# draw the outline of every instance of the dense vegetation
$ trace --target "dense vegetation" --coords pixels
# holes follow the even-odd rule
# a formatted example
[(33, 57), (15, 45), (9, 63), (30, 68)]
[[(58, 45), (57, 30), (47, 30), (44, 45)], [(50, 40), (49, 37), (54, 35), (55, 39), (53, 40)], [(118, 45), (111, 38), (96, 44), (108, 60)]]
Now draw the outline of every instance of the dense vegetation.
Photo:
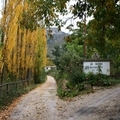
[[(85, 84), (90, 84), (92, 89), (92, 86), (96, 85), (97, 86), (106, 86), (111, 85), (117, 83), (119, 83), (120, 76), (120, 61), (119, 63), (120, 55), (120, 47), (119, 49), (120, 41), (120, 26), (118, 21), (120, 20), (120, 4), (118, 0), (109, 0), (105, 1), (101, 0), (79, 0), (74, 4), (72, 9), (73, 17), (77, 18), (81, 19), (77, 22), (78, 29), (74, 30), (72, 35), (68, 37), (66, 37), (66, 45), (63, 46), (62, 51), (60, 47), (56, 47), (53, 52), (53, 55), (55, 55), (54, 63), (56, 64), (59, 71), (58, 78), (58, 82), (59, 86), (58, 93), (61, 97), (68, 96), (73, 96), (79, 94), (79, 90), (80, 91), (85, 89)], [(92, 73), (87, 74), (87, 75), (83, 73), (83, 62), (85, 59), (110, 60), (111, 62), (111, 76), (107, 76), (102, 74), (99, 72), (95, 75)], [(87, 24), (86, 22), (86, 18), (88, 17), (92, 17), (92, 21), (91, 19)], [(68, 27), (71, 29), (72, 24)], [(97, 55), (96, 57), (93, 55)], [(59, 55), (58, 53), (59, 50)]]
[[(91, 72), (87, 74), (86, 75), (83, 71), (83, 68), (84, 54), (83, 45), (77, 39), (71, 39), (74, 40), (69, 43), (66, 43), (63, 47), (61, 51), (60, 49), (62, 48), (56, 47), (55, 48), (53, 52), (54, 58), (54, 63), (56, 64), (57, 68), (57, 70), (55, 71), (51, 71), (52, 75), (54, 76), (57, 81), (58, 85), (58, 95), (61, 97), (66, 97), (66, 96), (70, 97), (75, 96), (81, 93), (81, 91), (90, 92), (92, 91), (93, 92), (94, 87), (92, 86), (108, 86), (115, 85), (118, 83), (120, 83), (120, 80), (118, 79), (116, 79), (116, 74), (113, 73), (114, 69), (115, 69), (112, 63), (111, 68), (111, 74), (110, 76), (102, 74), (100, 69), (97, 74), (94, 74)], [(88, 88), (85, 86), (89, 86)], [(72, 36), (70, 37), (72, 38)], [(106, 60), (105, 58), (104, 60)]]

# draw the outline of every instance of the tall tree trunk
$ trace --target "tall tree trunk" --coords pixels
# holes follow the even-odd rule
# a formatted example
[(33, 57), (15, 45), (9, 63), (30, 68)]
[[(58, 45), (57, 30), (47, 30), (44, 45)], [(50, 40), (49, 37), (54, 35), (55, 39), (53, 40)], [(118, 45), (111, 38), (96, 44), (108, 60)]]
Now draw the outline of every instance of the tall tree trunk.
[(17, 78), (19, 81), (20, 75), (20, 28), (18, 24), (17, 33), (17, 38), (16, 42), (17, 40), (16, 47), (16, 54), (17, 52), (16, 57), (18, 58), (16, 58), (17, 72)]
[[(87, 46), (86, 45), (86, 35), (87, 31), (86, 26), (87, 28), (86, 23), (86, 12), (85, 10), (84, 17), (84, 58), (85, 60), (87, 56), (86, 51)], [(86, 4), (86, 0), (85, 1), (85, 6)], [(85, 7), (85, 9), (86, 9), (86, 8)]]
[(23, 44), (22, 46), (23, 37), (23, 33), (24, 32), (20, 33), (20, 64), (19, 69), (20, 79), (21, 81), (23, 73), (22, 66), (22, 58), (23, 60), (22, 55), (22, 50)]
[[(6, 13), (7, 1), (8, 0), (5, 0), (4, 7), (4, 11), (3, 12), (5, 16)], [(4, 41), (4, 32), (2, 28), (2, 33), (1, 42), (3, 45)], [(4, 28), (4, 25), (3, 26)]]
[(5, 0), (4, 7), (4, 14), (6, 14), (6, 12), (7, 0)]

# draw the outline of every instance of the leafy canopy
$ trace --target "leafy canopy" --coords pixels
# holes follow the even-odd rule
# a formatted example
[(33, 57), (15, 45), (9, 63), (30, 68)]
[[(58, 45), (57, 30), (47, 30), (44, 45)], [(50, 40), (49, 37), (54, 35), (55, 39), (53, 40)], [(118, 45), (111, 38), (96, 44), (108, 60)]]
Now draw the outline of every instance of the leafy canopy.
[(59, 19), (58, 18), (60, 14), (58, 13), (65, 14), (67, 13), (67, 9), (66, 4), (69, 0), (61, 0), (63, 1), (59, 0), (27, 0), (28, 4), (28, 9), (23, 12), (23, 20), (21, 21), (21, 25), (27, 28), (32, 30), (36, 29), (36, 26), (40, 26), (42, 25), (51, 26), (55, 25), (59, 27), (63, 25), (62, 21)]

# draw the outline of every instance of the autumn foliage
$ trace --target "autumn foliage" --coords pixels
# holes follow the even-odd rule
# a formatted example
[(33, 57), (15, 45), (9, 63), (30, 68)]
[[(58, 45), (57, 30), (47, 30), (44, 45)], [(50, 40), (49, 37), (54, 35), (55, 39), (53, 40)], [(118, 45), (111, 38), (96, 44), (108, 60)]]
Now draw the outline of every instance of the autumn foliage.
[(4, 83), (4, 79), (11, 77), (11, 76), (15, 78), (14, 81), (17, 80), (22, 80), (26, 79), (33, 78), (36, 68), (40, 72), (42, 68), (43, 69), (46, 64), (46, 31), (44, 27), (45, 26), (43, 26), (32, 31), (22, 26), (22, 28), (20, 22), (22, 19), (23, 21), (23, 12), (27, 10), (29, 7), (29, 5), (23, 0), (17, 1), (19, 0), (8, 0), (5, 8), (4, 9), (2, 21), (3, 39), (2, 37), (1, 57), (0, 67), (1, 77), (1, 83)]

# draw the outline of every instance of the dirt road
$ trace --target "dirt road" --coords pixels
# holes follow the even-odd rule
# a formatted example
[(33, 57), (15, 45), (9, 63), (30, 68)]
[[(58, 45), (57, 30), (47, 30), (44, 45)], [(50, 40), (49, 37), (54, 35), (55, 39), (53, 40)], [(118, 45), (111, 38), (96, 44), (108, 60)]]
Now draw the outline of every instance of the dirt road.
[(23, 97), (16, 107), (13, 110), (8, 120), (120, 120), (120, 85), (112, 88), (111, 89), (99, 90), (94, 93), (88, 94), (89, 95), (78, 96), (74, 98), (70, 99), (66, 101), (61, 99), (57, 97), (56, 92), (56, 88), (57, 88), (55, 80), (52, 77), (48, 76), (47, 79), (47, 81), (42, 85), (34, 90), (33, 90)]

